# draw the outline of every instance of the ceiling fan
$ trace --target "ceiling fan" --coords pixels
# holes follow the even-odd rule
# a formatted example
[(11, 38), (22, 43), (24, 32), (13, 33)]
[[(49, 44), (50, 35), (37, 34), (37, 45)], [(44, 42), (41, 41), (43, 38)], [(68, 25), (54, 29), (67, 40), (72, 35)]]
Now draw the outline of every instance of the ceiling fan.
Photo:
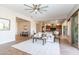
[(48, 6), (44, 6), (41, 4), (32, 4), (32, 6), (24, 4), (24, 6), (29, 7), (29, 9), (25, 9), (25, 10), (29, 10), (31, 14), (32, 13), (35, 12), (36, 15), (38, 12), (41, 13), (44, 11), (44, 12), (48, 10), (45, 9), (49, 7)]

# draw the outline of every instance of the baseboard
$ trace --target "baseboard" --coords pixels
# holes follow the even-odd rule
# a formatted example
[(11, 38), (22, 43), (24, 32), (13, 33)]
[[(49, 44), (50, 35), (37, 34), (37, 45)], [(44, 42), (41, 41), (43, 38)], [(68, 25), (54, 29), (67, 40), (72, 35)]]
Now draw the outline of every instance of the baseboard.
[(5, 42), (0, 42), (0, 44), (5, 44), (16, 40), (12, 40), (10, 41), (5, 41), (7, 42), (3, 41)]

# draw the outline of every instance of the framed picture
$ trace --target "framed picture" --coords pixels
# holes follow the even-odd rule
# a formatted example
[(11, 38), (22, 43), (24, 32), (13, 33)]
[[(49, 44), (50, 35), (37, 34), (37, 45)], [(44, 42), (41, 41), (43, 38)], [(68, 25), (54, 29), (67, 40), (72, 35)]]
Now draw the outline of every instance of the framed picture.
[(10, 30), (10, 20), (4, 18), (0, 18), (0, 31), (3, 31)]

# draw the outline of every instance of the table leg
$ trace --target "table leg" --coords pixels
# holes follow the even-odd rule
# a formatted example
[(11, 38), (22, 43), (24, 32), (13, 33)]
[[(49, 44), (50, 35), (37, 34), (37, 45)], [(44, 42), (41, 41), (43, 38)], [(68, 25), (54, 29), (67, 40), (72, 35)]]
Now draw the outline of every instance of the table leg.
[(44, 44), (44, 38), (43, 40), (43, 46)]
[(60, 42), (60, 37), (59, 39), (59, 44)]
[(45, 42), (46, 44), (46, 40), (45, 38)]
[(35, 43), (37, 40), (38, 39), (35, 39)]
[(54, 43), (56, 38), (57, 37), (54, 37)]
[(33, 44), (34, 42), (34, 37), (33, 39)]

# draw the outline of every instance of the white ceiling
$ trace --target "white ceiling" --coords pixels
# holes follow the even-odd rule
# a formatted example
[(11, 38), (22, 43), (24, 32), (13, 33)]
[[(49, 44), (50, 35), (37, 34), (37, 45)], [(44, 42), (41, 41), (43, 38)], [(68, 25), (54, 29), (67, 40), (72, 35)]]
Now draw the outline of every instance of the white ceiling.
[[(49, 7), (45, 9), (48, 11), (41, 13), (43, 14), (37, 13), (38, 14), (30, 13), (28, 13), (30, 12), (24, 9), (29, 8), (23, 5), (25, 4), (1, 4), (0, 6), (8, 8), (12, 10), (20, 13), (26, 15), (24, 16), (30, 17), (37, 21), (40, 20), (38, 21), (45, 20), (59, 20), (66, 19), (68, 14), (71, 12), (75, 5), (76, 4), (47, 4), (48, 6)], [(44, 5), (44, 4), (43, 3), (43, 5)]]

